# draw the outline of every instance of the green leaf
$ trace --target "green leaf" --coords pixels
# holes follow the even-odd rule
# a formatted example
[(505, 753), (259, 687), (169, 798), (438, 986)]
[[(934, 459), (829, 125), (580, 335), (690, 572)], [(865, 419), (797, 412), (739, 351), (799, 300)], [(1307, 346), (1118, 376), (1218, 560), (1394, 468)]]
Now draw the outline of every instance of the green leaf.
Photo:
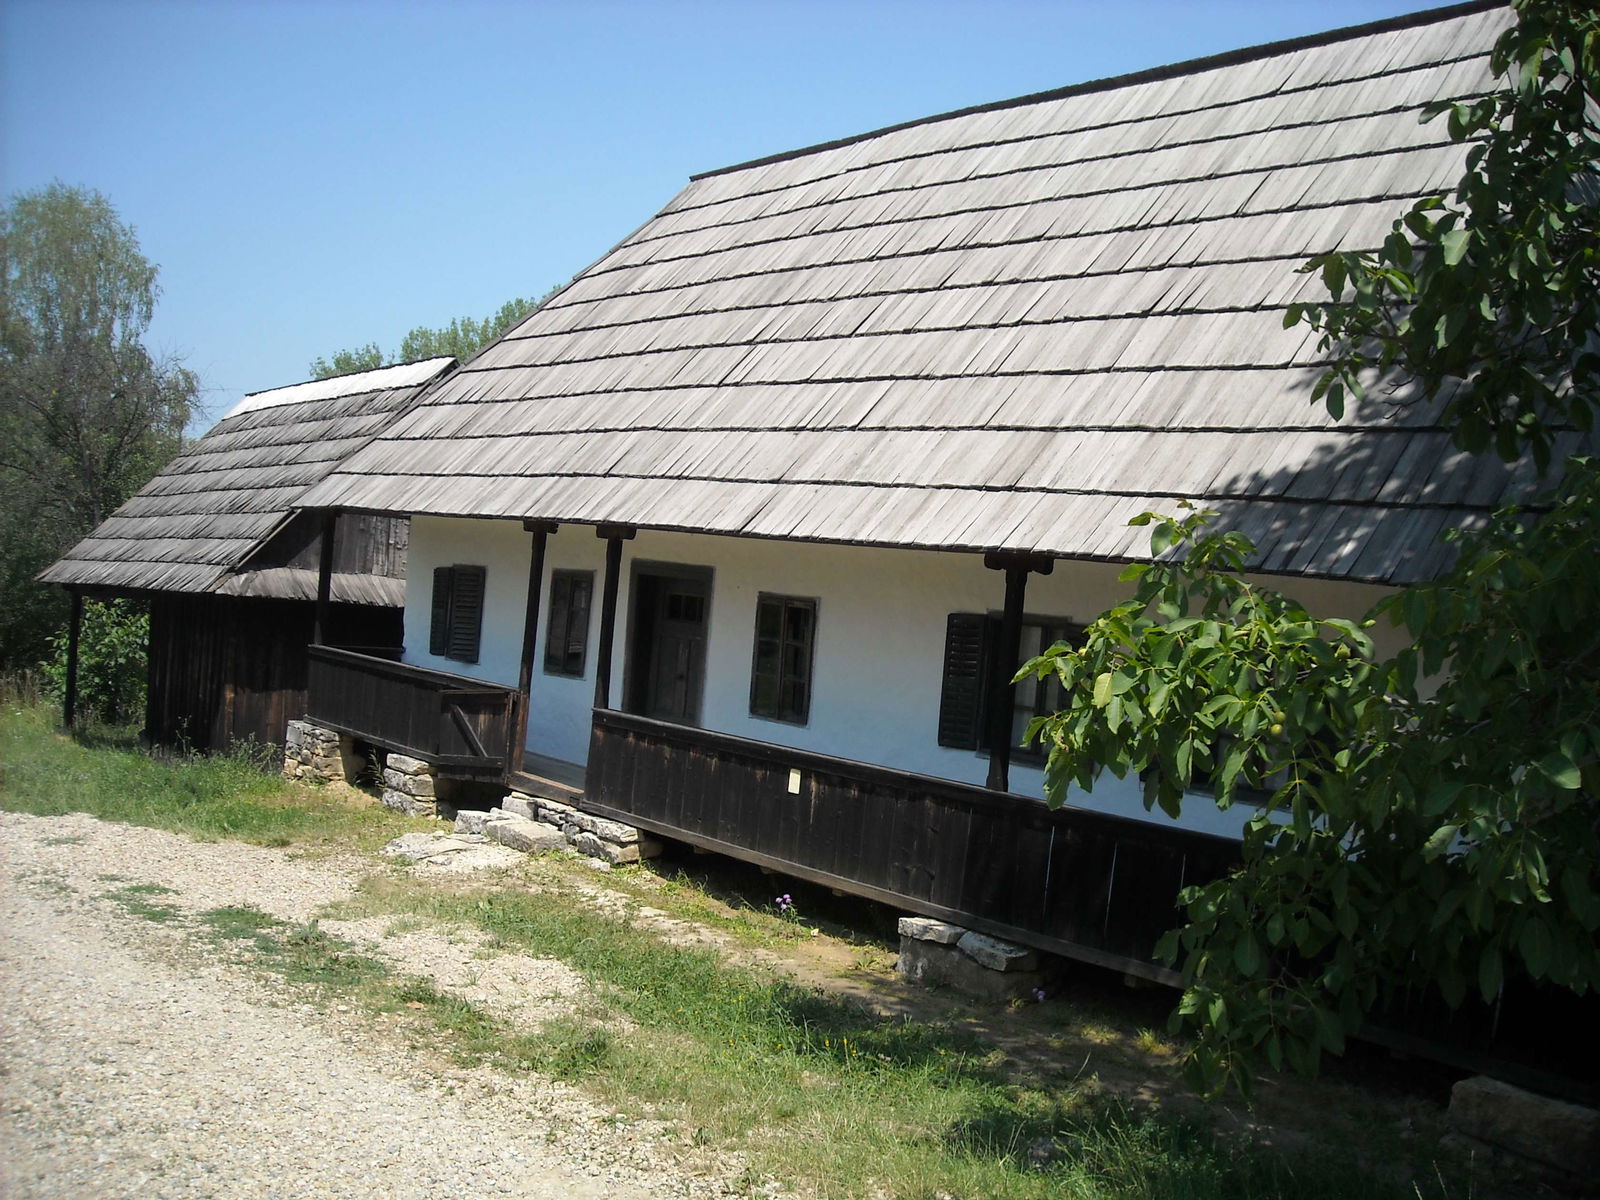
[(1251, 933), (1244, 931), (1235, 943), (1233, 956), (1235, 965), (1239, 972), (1248, 978), (1256, 975), (1264, 961), (1259, 946)]
[(1568, 790), (1575, 790), (1581, 787), (1582, 783), (1581, 771), (1577, 764), (1571, 761), (1564, 752), (1557, 750), (1549, 754), (1538, 763), (1539, 771), (1558, 787)]
[(1536, 917), (1529, 917), (1522, 926), (1518, 941), (1518, 947), (1533, 979), (1542, 979), (1549, 970), (1553, 949), (1553, 943), (1548, 928), (1542, 920)]
[(1499, 993), (1503, 983), (1503, 969), (1500, 951), (1495, 946), (1488, 946), (1482, 953), (1479, 963), (1478, 978), (1480, 993), (1485, 1003), (1493, 1003)]
[(1108, 705), (1113, 695), (1112, 688), (1113, 678), (1112, 673), (1108, 671), (1100, 674), (1096, 677), (1093, 690), (1093, 704), (1096, 709), (1103, 709)]
[(1440, 237), (1440, 244), (1446, 265), (1453, 267), (1460, 263), (1465, 256), (1469, 247), (1471, 235), (1469, 231), (1464, 229), (1453, 229)]
[(1423, 848), (1423, 853), (1426, 858), (1436, 858), (1446, 853), (1454, 844), (1460, 832), (1461, 827), (1457, 824), (1446, 824), (1440, 826), (1427, 840)]

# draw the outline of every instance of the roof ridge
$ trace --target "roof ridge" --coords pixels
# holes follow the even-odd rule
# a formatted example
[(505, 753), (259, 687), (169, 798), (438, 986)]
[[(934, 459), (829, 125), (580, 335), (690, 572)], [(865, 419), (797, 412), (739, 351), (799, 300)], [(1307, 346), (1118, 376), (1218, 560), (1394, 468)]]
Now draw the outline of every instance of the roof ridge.
[(691, 182), (837, 149), (915, 127), (963, 117), (1173, 78), (1331, 44), (1336, 42), (1427, 25), (1507, 7), (1505, 0), (1469, 0), (1463, 3), (1396, 16), (1376, 21), (1215, 54), (1170, 64), (972, 106), (889, 125), (877, 129), (693, 174)]

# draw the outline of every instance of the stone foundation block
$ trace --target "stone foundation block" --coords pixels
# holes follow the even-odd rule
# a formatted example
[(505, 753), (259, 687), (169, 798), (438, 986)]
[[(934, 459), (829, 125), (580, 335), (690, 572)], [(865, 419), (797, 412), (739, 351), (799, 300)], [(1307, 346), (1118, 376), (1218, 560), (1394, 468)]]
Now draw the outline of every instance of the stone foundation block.
[(387, 807), (411, 816), (424, 816), (431, 817), (437, 815), (436, 802), (431, 798), (418, 797), (386, 787), (381, 794), (381, 802)]
[(1020, 946), (973, 931), (966, 931), (956, 942), (957, 948), (980, 965), (990, 970), (1003, 973), (1036, 971), (1039, 964), (1037, 953), (1025, 947)]
[(600, 859), (614, 865), (639, 861), (640, 855), (637, 844), (623, 846), (604, 840), (593, 834), (579, 830), (566, 837), (573, 849), (582, 855)]
[(578, 810), (573, 806), (563, 802), (542, 797), (532, 799), (539, 813), (539, 819), (553, 825), (562, 826), (569, 823)]
[(898, 923), (898, 932), (901, 937), (936, 943), (942, 945), (953, 945), (968, 931), (963, 927), (929, 918), (919, 917), (902, 917)]
[(483, 835), (485, 824), (489, 817), (489, 812), (481, 810), (464, 810), (457, 810), (454, 825), (455, 831), (462, 834)]
[(310, 783), (343, 781), (347, 776), (341, 745), (341, 737), (337, 732), (300, 720), (291, 720), (286, 726), (283, 774), (286, 778)]
[(540, 816), (532, 798), (521, 793), (511, 792), (502, 799), (499, 806), (501, 811), (529, 820), (539, 820)]
[(620, 845), (628, 845), (638, 842), (641, 833), (636, 827), (612, 820), (596, 816), (568, 807), (568, 814), (562, 825), (570, 823), (582, 832), (593, 835), (603, 840)]
[(1462, 1135), (1547, 1168), (1553, 1168), (1581, 1179), (1600, 1179), (1600, 1110), (1544, 1097), (1500, 1081), (1481, 1076), (1459, 1081), (1452, 1088), (1448, 1114), (1452, 1127)]
[(525, 853), (533, 853), (565, 847), (566, 840), (561, 831), (552, 826), (500, 810), (492, 810), (483, 823), (482, 833), (500, 844)]
[(386, 767), (383, 772), (383, 782), (386, 788), (413, 796), (431, 798), (435, 796), (435, 780), (431, 774), (409, 774), (398, 771), (390, 767)]
[(947, 986), (966, 995), (985, 1000), (1001, 1001), (1028, 997), (1044, 983), (1042, 972), (1029, 970), (996, 971), (984, 966), (953, 945), (906, 937), (901, 940), (897, 971), (907, 979), (920, 983)]
[(428, 762), (402, 754), (390, 752), (385, 761), (386, 771), (392, 771), (401, 775), (411, 776), (432, 775), (435, 771), (434, 766)]

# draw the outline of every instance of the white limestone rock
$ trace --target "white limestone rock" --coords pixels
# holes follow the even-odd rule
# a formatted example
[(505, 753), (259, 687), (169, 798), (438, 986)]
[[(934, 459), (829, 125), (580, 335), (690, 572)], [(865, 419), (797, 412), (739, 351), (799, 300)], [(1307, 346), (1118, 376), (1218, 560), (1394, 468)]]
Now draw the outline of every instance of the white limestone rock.
[(947, 945), (956, 944), (967, 931), (964, 927), (929, 918), (912, 916), (899, 918), (898, 932), (901, 937)]
[(502, 845), (524, 853), (535, 853), (564, 847), (566, 840), (560, 831), (549, 825), (510, 814), (503, 814), (497, 817), (492, 815), (483, 824), (483, 834)]
[(999, 972), (1032, 971), (1038, 968), (1038, 955), (1034, 950), (969, 930), (957, 940), (957, 948), (983, 967)]

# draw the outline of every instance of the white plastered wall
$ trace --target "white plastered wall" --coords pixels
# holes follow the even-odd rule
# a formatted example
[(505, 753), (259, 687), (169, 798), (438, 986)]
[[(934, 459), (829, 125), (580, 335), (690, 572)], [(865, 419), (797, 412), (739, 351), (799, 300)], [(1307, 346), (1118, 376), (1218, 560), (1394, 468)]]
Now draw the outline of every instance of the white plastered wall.
[[(712, 584), (702, 722), (706, 728), (758, 740), (980, 785), (988, 772), (986, 756), (936, 745), (944, 637), (948, 613), (997, 611), (1003, 606), (1004, 575), (984, 568), (978, 555), (787, 543), (641, 530), (624, 548), (611, 688), (612, 706), (622, 706), (632, 564), (638, 560), (710, 568)], [(518, 675), (531, 538), (517, 523), (417, 517), (412, 524), (406, 619), (406, 661), (514, 685)], [(604, 546), (589, 526), (565, 526), (548, 540), (544, 594), (548, 598), (550, 570), (592, 569), (595, 581), (585, 678), (578, 680), (543, 673), (545, 625), (542, 613), (532, 689), (528, 750), (572, 762), (586, 760), (597, 648)], [(750, 716), (749, 691), (756, 603), (762, 591), (818, 601), (810, 720), (803, 726)], [(432, 569), (455, 563), (475, 563), (489, 569), (480, 663), (460, 664), (427, 655)], [(1051, 575), (1028, 577), (1027, 614), (1084, 623), (1128, 594), (1115, 565), (1058, 561)], [(1286, 588), (1318, 613), (1359, 617), (1384, 593), (1372, 586), (1303, 580)], [(1146, 817), (1138, 781), (1105, 776), (1089, 794), (1074, 792), (1070, 803), (1127, 816)], [(1182, 826), (1236, 837), (1251, 810), (1243, 805), (1223, 813), (1199, 795), (1185, 806)], [(1042, 796), (1042, 771), (1014, 761), (1010, 788), (1024, 795)]]

